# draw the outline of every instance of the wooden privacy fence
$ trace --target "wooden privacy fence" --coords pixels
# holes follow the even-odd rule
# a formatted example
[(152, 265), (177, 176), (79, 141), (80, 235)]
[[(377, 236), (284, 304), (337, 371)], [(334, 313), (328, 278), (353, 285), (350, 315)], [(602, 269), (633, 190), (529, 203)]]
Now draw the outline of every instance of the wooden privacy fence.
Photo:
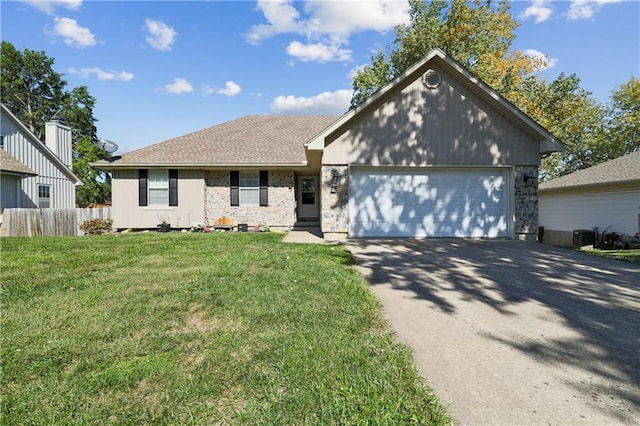
[(15, 209), (5, 209), (3, 213), (2, 235), (9, 236), (69, 236), (84, 235), (84, 232), (79, 227), (84, 221), (92, 219), (111, 219), (111, 208), (100, 208), (84, 209), (80, 208), (62, 209), (30, 209), (19, 208)]

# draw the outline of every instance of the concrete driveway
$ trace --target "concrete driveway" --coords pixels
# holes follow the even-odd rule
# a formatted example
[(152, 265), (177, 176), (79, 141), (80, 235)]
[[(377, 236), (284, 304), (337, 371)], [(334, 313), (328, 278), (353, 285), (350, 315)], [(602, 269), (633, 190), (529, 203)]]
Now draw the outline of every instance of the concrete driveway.
[(420, 371), (458, 424), (529, 425), (567, 425), (640, 424), (640, 266), (539, 244), (514, 241), (444, 239), (394, 240), (353, 240), (345, 243), (382, 303), (387, 317), (399, 340), (412, 346)]

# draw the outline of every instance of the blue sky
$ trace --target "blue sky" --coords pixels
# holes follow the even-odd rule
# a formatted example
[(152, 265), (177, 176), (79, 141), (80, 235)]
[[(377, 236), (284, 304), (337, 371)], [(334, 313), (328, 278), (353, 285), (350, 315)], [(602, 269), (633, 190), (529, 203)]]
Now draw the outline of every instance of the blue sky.
[[(349, 106), (353, 72), (369, 62), (373, 51), (392, 45), (394, 25), (409, 21), (407, 0), (292, 1), (280, 0), (256, 1), (94, 1), (90, 0), (32, 1), (3, 0), (0, 5), (2, 39), (11, 42), (16, 48), (42, 51), (55, 60), (54, 69), (64, 75), (70, 89), (84, 84), (98, 101), (93, 115), (97, 118), (98, 137), (117, 142), (122, 153), (250, 114), (342, 114)], [(632, 77), (640, 77), (640, 2), (615, 0), (580, 0), (566, 1), (532, 0), (511, 2), (511, 14), (520, 22), (513, 48), (546, 57), (548, 66), (540, 73), (551, 80), (561, 72), (577, 74), (582, 80), (582, 86), (603, 102), (607, 101), (612, 91)]]

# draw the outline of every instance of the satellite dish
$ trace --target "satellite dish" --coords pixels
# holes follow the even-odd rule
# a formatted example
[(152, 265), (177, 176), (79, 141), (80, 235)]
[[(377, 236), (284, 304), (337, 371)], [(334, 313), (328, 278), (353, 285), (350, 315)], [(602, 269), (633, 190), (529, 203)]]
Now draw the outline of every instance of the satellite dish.
[(102, 138), (99, 142), (99, 146), (104, 150), (109, 153), (113, 153), (119, 149), (118, 145), (114, 142), (109, 140), (103, 139)]

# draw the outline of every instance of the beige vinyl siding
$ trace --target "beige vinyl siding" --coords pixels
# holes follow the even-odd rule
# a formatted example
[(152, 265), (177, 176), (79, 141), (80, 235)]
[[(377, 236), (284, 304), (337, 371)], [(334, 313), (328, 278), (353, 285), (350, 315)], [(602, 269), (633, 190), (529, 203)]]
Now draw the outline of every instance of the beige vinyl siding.
[(48, 155), (43, 151), (47, 149), (43, 144), (35, 144), (32, 139), (25, 137), (10, 119), (3, 119), (1, 132), (4, 137), (5, 150), (22, 163), (38, 174), (38, 176), (23, 178), (21, 185), (20, 208), (32, 208), (37, 207), (38, 199), (37, 184), (51, 185), (51, 208), (74, 208), (76, 200), (75, 191), (75, 186), (59, 166), (52, 162)]
[(595, 226), (601, 232), (610, 227), (608, 232), (625, 233), (632, 235), (640, 231), (639, 226), (640, 204), (640, 187), (623, 189), (609, 188), (577, 191), (553, 192), (540, 192), (539, 197), (539, 225), (545, 228), (545, 232), (550, 231), (571, 231), (581, 229), (592, 230)]
[(203, 170), (178, 170), (178, 206), (138, 206), (138, 169), (129, 170), (114, 170), (112, 182), (112, 202), (113, 226), (117, 229), (131, 228), (135, 229), (148, 228), (155, 228), (160, 221), (159, 217), (166, 217), (173, 228), (187, 228), (194, 222), (204, 223), (204, 199), (205, 193), (204, 174)]
[(512, 123), (472, 92), (438, 68), (442, 78), (441, 84), (435, 89), (429, 89), (424, 86), (420, 77), (407, 85), (398, 87), (368, 112), (357, 119), (346, 129), (338, 129), (335, 140), (324, 149), (323, 164), (395, 165), (399, 166), (462, 165), (502, 166), (518, 164), (523, 165), (539, 165), (539, 144), (532, 138)]

